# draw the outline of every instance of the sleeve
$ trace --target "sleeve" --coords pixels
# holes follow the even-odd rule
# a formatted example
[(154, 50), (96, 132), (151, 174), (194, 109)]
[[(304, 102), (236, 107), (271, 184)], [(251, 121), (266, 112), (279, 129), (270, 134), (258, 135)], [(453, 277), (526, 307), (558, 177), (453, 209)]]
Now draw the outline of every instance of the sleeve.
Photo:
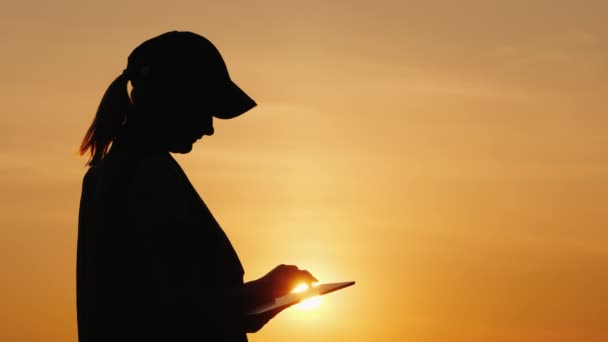
[(196, 279), (193, 266), (213, 262), (213, 260), (192, 260), (193, 256), (192, 251), (198, 248), (211, 248), (211, 246), (192, 246), (198, 242), (187, 233), (195, 230), (187, 226), (192, 223), (180, 216), (179, 204), (183, 203), (178, 190), (179, 177), (172, 165), (164, 161), (150, 160), (143, 163), (138, 168), (129, 184), (127, 206), (129, 229), (131, 233), (130, 246), (132, 250), (128, 259), (128, 289), (134, 310), (133, 315), (136, 331), (143, 332), (146, 336), (156, 339), (162, 336), (172, 339), (207, 335), (215, 330), (230, 328), (234, 331), (244, 331), (244, 308), (246, 300), (243, 286), (232, 288), (214, 288), (210, 284), (208, 289)]

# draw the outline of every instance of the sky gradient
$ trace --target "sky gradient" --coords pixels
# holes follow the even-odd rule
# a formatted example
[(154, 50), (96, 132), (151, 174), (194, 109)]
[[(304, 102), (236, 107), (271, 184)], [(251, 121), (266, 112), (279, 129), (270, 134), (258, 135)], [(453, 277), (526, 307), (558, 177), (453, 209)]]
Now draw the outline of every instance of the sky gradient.
[(0, 341), (76, 341), (75, 272), (78, 205), (85, 160), (75, 153), (107, 86), (125, 68), (128, 54), (144, 40), (172, 29), (194, 31), (212, 40), (224, 57), (233, 80), (257, 101), (259, 106), (238, 119), (215, 122), (215, 135), (199, 141), (190, 154), (175, 156), (232, 241), (246, 269), (245, 280), (257, 279), (279, 263), (298, 264), (324, 282), (356, 280), (355, 286), (323, 298), (321, 306), (308, 312), (292, 308), (282, 313), (257, 334), (249, 335), (250, 341), (407, 341), (424, 342), (527, 341), (608, 341), (608, 105), (605, 99), (608, 88), (608, 3), (604, 1), (310, 1), (304, 2), (264, 1), (221, 2), (179, 1), (168, 3), (108, 0), (94, 5), (70, 1), (38, 2), (25, 1), (2, 5), (0, 12), (0, 104)]

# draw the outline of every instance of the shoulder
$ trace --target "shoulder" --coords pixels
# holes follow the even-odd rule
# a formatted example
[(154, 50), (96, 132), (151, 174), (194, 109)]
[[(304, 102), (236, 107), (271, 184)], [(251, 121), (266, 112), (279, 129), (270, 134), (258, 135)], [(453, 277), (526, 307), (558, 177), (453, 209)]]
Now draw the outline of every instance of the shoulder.
[(119, 183), (123, 185), (140, 183), (145, 182), (170, 182), (177, 179), (179, 174), (175, 167), (172, 157), (167, 153), (165, 154), (159, 153), (157, 154), (123, 155), (120, 156), (116, 155), (98, 162), (90, 166), (83, 177), (83, 184), (94, 182), (97, 179), (103, 179), (108, 184)]
[(143, 156), (134, 161), (130, 168), (129, 172), (127, 188), (129, 197), (136, 197), (138, 201), (158, 203), (165, 203), (174, 201), (179, 194), (178, 192), (180, 179), (179, 173), (174, 164), (172, 157), (168, 154), (151, 155)]
[(172, 157), (168, 154), (155, 154), (142, 156), (135, 161), (132, 166), (132, 170), (133, 174), (139, 177), (156, 179), (157, 180), (165, 180), (174, 179), (177, 177), (178, 173), (173, 163)]

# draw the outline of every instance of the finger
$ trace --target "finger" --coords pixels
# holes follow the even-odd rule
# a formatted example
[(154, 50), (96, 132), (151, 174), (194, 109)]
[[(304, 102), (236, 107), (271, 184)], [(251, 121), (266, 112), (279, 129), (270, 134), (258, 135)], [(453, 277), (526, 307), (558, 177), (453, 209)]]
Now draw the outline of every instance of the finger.
[(289, 265), (281, 264), (275, 268), (276, 273), (281, 276), (286, 277), (288, 277), (293, 274), (299, 271), (297, 267), (293, 265)]
[(318, 282), (318, 278), (317, 280), (311, 273), (306, 270), (301, 270), (299, 273), (299, 278), (302, 280), (299, 280), (307, 283), (307, 284), (311, 286), (314, 283)]
[(283, 275), (287, 281), (288, 280), (299, 279), (300, 277), (300, 271), (297, 266), (293, 265), (289, 265), (284, 268), (283, 273), (284, 271)]
[(299, 270), (297, 266), (293, 265), (287, 265), (286, 267), (286, 271), (291, 272), (298, 272)]

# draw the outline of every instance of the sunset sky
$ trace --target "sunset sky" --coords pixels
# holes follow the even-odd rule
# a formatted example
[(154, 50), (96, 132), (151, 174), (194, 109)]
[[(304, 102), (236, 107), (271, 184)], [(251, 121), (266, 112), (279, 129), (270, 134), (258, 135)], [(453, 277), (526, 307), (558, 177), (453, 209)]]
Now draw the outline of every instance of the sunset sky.
[(60, 1), (6, 1), (0, 9), (0, 342), (77, 342), (75, 288), (77, 217), (85, 159), (75, 153), (107, 86), (126, 66), (128, 54), (143, 41), (170, 30), (194, 31), (210, 39), (222, 53), (234, 81), (257, 101), (259, 106), (235, 120), (215, 120), (215, 135), (199, 141), (190, 154), (175, 156), (235, 246), (245, 268), (245, 280), (257, 279), (279, 263), (295, 264), (310, 271), (323, 282), (356, 280), (357, 285), (324, 297), (319, 307), (307, 311), (291, 307), (250, 338), (252, 342), (304, 341), (521, 342), (608, 341), (608, 81), (608, 2), (599, 0), (457, 1), (171, 1)]

